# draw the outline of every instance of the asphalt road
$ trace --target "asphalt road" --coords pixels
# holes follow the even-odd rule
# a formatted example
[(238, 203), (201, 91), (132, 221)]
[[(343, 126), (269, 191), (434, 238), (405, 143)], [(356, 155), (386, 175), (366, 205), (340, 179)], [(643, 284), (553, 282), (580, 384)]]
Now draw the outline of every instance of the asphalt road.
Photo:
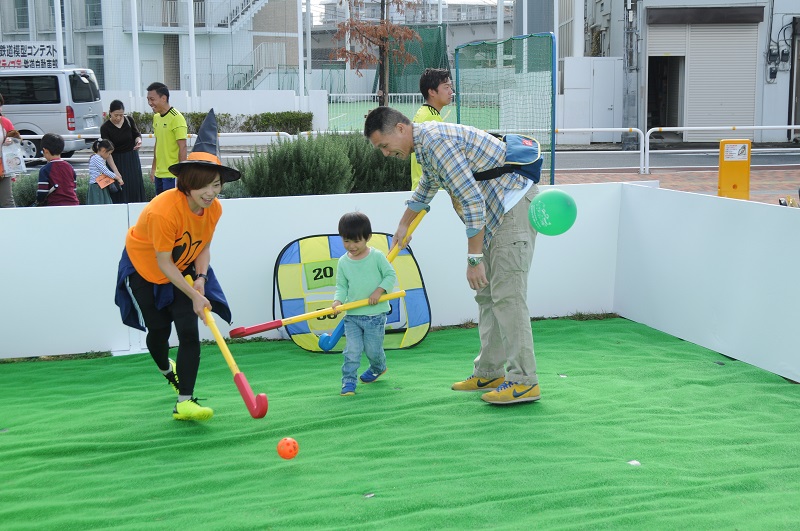
[[(561, 171), (571, 170), (602, 171), (616, 170), (629, 171), (638, 171), (640, 164), (640, 154), (636, 151), (623, 151), (616, 149), (603, 149), (603, 146), (593, 146), (597, 149), (583, 149), (579, 146), (575, 146), (570, 149), (557, 149), (556, 154), (556, 170)], [(699, 170), (717, 168), (719, 161), (719, 149), (671, 149), (650, 151), (650, 169)], [(800, 169), (800, 147), (788, 147), (786, 148), (753, 148), (751, 159), (751, 168), (773, 168)], [(229, 163), (233, 160), (251, 156), (247, 148), (223, 148), (221, 155), (225, 163)], [(76, 153), (72, 158), (68, 159), (79, 173), (87, 171), (90, 152), (85, 150)], [(152, 159), (152, 151), (142, 150), (141, 155), (143, 169), (148, 172)]]
[[(592, 150), (586, 151), (578, 150), (562, 151), (556, 150), (556, 166), (557, 170), (578, 169), (592, 170), (625, 169), (638, 169), (640, 162), (639, 152), (608, 150)], [(719, 150), (687, 150), (650, 150), (650, 169), (702, 169), (717, 168), (719, 164)], [(766, 148), (752, 150), (751, 167), (800, 167), (800, 148)]]

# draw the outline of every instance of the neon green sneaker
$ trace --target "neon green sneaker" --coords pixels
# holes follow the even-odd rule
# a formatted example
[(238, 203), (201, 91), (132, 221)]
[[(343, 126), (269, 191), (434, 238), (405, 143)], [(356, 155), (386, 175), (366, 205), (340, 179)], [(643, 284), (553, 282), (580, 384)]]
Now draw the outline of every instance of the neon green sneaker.
[(171, 372), (164, 375), (169, 385), (172, 387), (176, 394), (179, 394), (179, 384), (177, 376), (177, 370), (175, 361), (170, 358), (169, 361)]
[(505, 378), (502, 377), (486, 379), (472, 375), (464, 381), (457, 382), (452, 385), (450, 389), (457, 391), (482, 391), (495, 389), (503, 383)]
[(209, 420), (213, 415), (213, 409), (199, 405), (196, 398), (192, 398), (188, 400), (176, 403), (173, 412), (173, 418), (177, 420)]
[(536, 401), (540, 399), (540, 390), (538, 384), (530, 385), (506, 381), (496, 389), (482, 395), (481, 399), (489, 403), (501, 405)]

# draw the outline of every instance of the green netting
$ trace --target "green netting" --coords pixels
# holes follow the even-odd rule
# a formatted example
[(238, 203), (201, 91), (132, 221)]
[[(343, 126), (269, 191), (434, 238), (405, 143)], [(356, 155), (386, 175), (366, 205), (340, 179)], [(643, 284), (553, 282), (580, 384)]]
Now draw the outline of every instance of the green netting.
[(246, 88), (252, 88), (252, 86), (248, 87), (247, 85), (251, 83), (254, 76), (254, 68), (250, 65), (227, 65), (227, 86), (228, 90), (242, 90)]
[(536, 137), (540, 143), (544, 160), (543, 170), (549, 170), (551, 185), (554, 181), (555, 120), (555, 38), (552, 32), (514, 37), (501, 41), (484, 41), (458, 46), (455, 51), (455, 98), (458, 123), (469, 125), (488, 131), (502, 133), (526, 133)]
[(299, 80), (298, 67), (293, 65), (279, 64), (277, 69), (278, 77), (278, 90), (297, 90), (299, 85)]
[[(408, 93), (415, 94), (419, 92), (419, 80), (421, 75), (426, 68), (438, 68), (449, 69), (446, 41), (446, 29), (444, 25), (435, 25), (431, 26), (414, 26), (413, 30), (420, 36), (421, 40), (405, 42), (405, 50), (417, 59), (409, 64), (401, 64), (392, 58), (391, 53), (389, 59), (389, 93), (395, 94), (400, 93)], [(373, 83), (373, 92), (378, 91), (378, 69)], [(396, 48), (396, 44), (391, 45)]]
[(320, 89), (327, 90), (329, 94), (341, 94), (346, 93), (346, 80), (345, 73), (346, 63), (343, 61), (321, 61), (320, 68), (322, 72)]

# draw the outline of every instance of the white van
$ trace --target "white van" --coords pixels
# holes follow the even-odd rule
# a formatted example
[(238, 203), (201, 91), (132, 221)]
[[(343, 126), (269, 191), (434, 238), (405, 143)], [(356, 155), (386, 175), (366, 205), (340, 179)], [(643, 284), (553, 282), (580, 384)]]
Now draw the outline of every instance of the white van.
[[(62, 69), (0, 69), (0, 91), (5, 101), (2, 112), (12, 123), (21, 135), (42, 135), (46, 133), (56, 133), (62, 135), (81, 135), (88, 138), (74, 139), (65, 138), (64, 157), (69, 157), (77, 150), (89, 148), (95, 139), (99, 137), (103, 114), (100, 91), (94, 74), (91, 69), (69, 67)], [(26, 157), (41, 157), (40, 140), (27, 139), (23, 141)]]

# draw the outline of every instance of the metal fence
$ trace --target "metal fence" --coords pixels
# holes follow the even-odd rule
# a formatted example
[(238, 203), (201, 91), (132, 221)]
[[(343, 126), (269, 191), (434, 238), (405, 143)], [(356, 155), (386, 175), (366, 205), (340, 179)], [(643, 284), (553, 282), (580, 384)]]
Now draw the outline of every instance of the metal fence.
[[(329, 122), (331, 126), (328, 131), (305, 132), (295, 136), (285, 132), (225, 133), (219, 133), (221, 146), (240, 145), (263, 145), (279, 139), (292, 140), (302, 136), (308, 137), (326, 133), (346, 133), (363, 131), (364, 116), (377, 105), (374, 95), (329, 95)], [(787, 126), (720, 126), (698, 127), (661, 127), (649, 129), (646, 133), (637, 128), (578, 128), (556, 129), (555, 134), (609, 132), (635, 133), (639, 140), (639, 149), (630, 151), (615, 150), (611, 151), (597, 151), (598, 155), (639, 153), (639, 174), (650, 174), (650, 140), (653, 133), (660, 132), (679, 132), (688, 130), (701, 131), (744, 131), (767, 130), (800, 130), (800, 124)], [(421, 103), (421, 94), (398, 94), (390, 96), (390, 104), (408, 116), (413, 114)], [(152, 146), (154, 134), (143, 134), (144, 146)], [(696, 153), (708, 151), (707, 147), (694, 149), (680, 150), (680, 153)], [(66, 139), (94, 138), (86, 135), (61, 135)], [(40, 140), (42, 135), (22, 135), (23, 139)], [(332, 122), (335, 117), (343, 127), (335, 127)], [(188, 135), (190, 146), (196, 135)], [(536, 131), (516, 131), (520, 133), (536, 133)], [(334, 115), (334, 111), (340, 113), (338, 117)], [(243, 141), (236, 141), (237, 138), (243, 138)], [(555, 183), (552, 177), (550, 185)], [(754, 153), (760, 151), (753, 148)]]

